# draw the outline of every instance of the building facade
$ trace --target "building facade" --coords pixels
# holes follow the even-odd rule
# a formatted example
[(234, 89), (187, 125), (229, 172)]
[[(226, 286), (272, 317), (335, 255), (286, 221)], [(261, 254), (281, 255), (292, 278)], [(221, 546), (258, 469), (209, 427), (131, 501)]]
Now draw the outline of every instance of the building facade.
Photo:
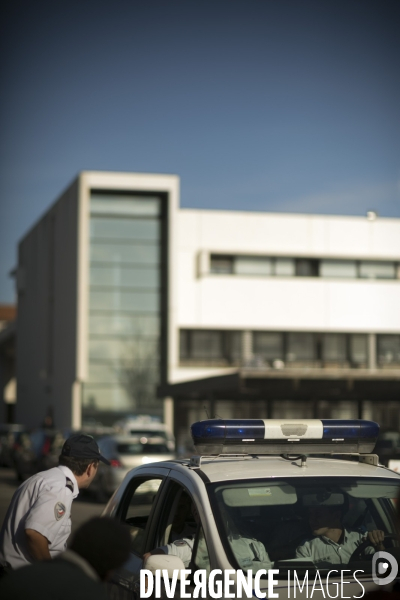
[(165, 414), (167, 420), (173, 419), (179, 443), (185, 445), (189, 423), (209, 415), (228, 417), (367, 417), (398, 428), (400, 389), (400, 219), (381, 219), (371, 212), (367, 218), (183, 209), (179, 207), (179, 177), (166, 175), (84, 172), (77, 179), (20, 243), (17, 280), (18, 298), (18, 419), (30, 423), (52, 406), (56, 424), (78, 427), (86, 420), (109, 422), (127, 413)]

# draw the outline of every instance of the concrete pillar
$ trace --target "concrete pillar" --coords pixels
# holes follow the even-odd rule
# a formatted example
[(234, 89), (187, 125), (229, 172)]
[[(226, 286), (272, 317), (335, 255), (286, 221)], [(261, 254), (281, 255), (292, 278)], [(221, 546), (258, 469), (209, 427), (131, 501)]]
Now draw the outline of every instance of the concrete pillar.
[(80, 430), (82, 423), (82, 385), (80, 381), (76, 381), (72, 384), (71, 397), (71, 409), (71, 425), (73, 429)]
[(368, 368), (371, 369), (376, 369), (377, 367), (377, 344), (376, 335), (375, 333), (371, 333), (369, 334), (368, 335)]
[(174, 433), (174, 402), (173, 398), (169, 397), (165, 398), (164, 398), (163, 402), (164, 422), (172, 433)]
[(253, 334), (251, 330), (246, 330), (242, 332), (242, 361), (245, 363), (249, 362), (253, 357)]

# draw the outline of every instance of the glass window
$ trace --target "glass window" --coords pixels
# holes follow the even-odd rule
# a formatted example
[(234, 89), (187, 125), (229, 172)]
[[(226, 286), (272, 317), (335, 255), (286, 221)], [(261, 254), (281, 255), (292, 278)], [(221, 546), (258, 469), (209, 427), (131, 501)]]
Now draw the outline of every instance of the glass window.
[(272, 275), (272, 258), (256, 257), (251, 257), (239, 256), (235, 257), (234, 264), (234, 273), (238, 275), (257, 275), (268, 276)]
[(379, 363), (384, 364), (396, 364), (400, 363), (400, 335), (378, 335), (377, 339), (378, 345), (378, 359)]
[(224, 353), (227, 360), (235, 361), (240, 360), (242, 353), (242, 336), (241, 332), (237, 331), (227, 331), (223, 333), (224, 339)]
[(112, 193), (103, 194), (93, 191), (91, 192), (90, 211), (92, 215), (121, 215), (137, 217), (146, 217), (144, 216), (156, 217), (160, 215), (160, 198), (147, 196), (142, 197), (132, 194), (132, 195)]
[(320, 260), (319, 274), (321, 277), (344, 278), (357, 278), (357, 265), (356, 261), (334, 260)]
[(110, 291), (91, 289), (89, 304), (91, 310), (100, 310), (136, 312), (157, 312), (159, 309), (159, 296), (157, 292), (145, 291), (141, 291), (137, 290), (132, 292), (116, 288)]
[[(288, 569), (295, 570), (304, 577), (306, 569), (313, 582), (317, 568), (323, 579), (331, 569), (361, 570), (371, 575), (372, 565), (371, 555), (378, 550), (370, 544), (358, 549), (368, 531), (381, 530), (385, 533), (385, 549), (396, 556), (399, 548), (396, 511), (395, 507), (400, 489), (399, 482), (389, 478), (321, 477), (313, 478), (309, 476), (280, 480), (275, 478), (211, 484), (208, 489), (221, 541), (233, 567), (242, 571), (274, 568), (279, 569), (280, 579), (286, 578)], [(327, 529), (334, 526), (342, 532), (343, 539), (340, 545), (340, 556), (334, 547), (320, 542), (318, 535), (319, 529)]]
[(110, 263), (121, 263), (151, 265), (159, 265), (159, 246), (148, 243), (123, 243), (119, 244), (111, 243), (92, 243), (90, 247), (90, 258), (91, 262)]
[(195, 330), (191, 332), (191, 358), (196, 359), (223, 359), (222, 336), (220, 331), (205, 331)]
[(367, 336), (363, 334), (350, 334), (350, 359), (352, 363), (359, 364), (366, 364), (368, 359), (367, 342)]
[(296, 276), (307, 277), (313, 277), (318, 276), (318, 261), (313, 259), (296, 259)]
[(186, 330), (180, 330), (179, 334), (180, 336), (180, 358), (181, 360), (188, 359), (190, 356), (189, 340), (190, 332)]
[(253, 337), (253, 343), (254, 353), (263, 357), (267, 360), (283, 359), (283, 334), (279, 332), (275, 333), (261, 332), (254, 332)]
[(84, 384), (83, 389), (83, 407), (85, 414), (94, 414), (98, 411), (123, 411), (132, 410), (134, 406), (131, 399), (122, 385), (110, 385), (91, 383), (93, 384)]
[(122, 500), (122, 504), (125, 508), (121, 516), (122, 520), (129, 526), (131, 537), (131, 549), (135, 554), (142, 555), (144, 551), (145, 532), (149, 521), (149, 517), (155, 504), (155, 500), (162, 482), (161, 478), (142, 480), (137, 481), (133, 479), (133, 485), (129, 488), (125, 498)]
[(229, 256), (211, 255), (210, 260), (210, 272), (214, 274), (233, 274), (233, 257)]
[(275, 276), (295, 276), (295, 260), (290, 258), (276, 258), (275, 263)]
[(114, 311), (110, 312), (100, 312), (96, 311), (96, 313), (91, 313), (89, 317), (89, 331), (91, 335), (108, 335), (112, 337), (153, 336), (158, 336), (160, 328), (160, 320), (158, 315), (142, 315), (122, 314)]
[(156, 361), (158, 354), (158, 340), (153, 338), (132, 338), (128, 341), (117, 339), (111, 339), (98, 338), (89, 340), (89, 359), (118, 361), (118, 363), (126, 363), (144, 360), (151, 356)]
[(343, 362), (347, 360), (347, 352), (346, 335), (342, 334), (325, 334), (323, 337), (322, 353), (322, 357), (324, 361)]
[(314, 335), (311, 333), (288, 333), (287, 338), (287, 352), (286, 359), (288, 362), (305, 361), (312, 361), (316, 360), (316, 351)]
[(90, 235), (91, 239), (108, 240), (149, 240), (154, 241), (158, 240), (160, 224), (158, 220), (154, 219), (132, 219), (104, 218), (92, 217), (90, 220)]
[(381, 279), (396, 279), (396, 266), (394, 262), (377, 262), (362, 261), (360, 264), (360, 278)]
[(99, 364), (91, 362), (89, 364), (89, 380), (93, 383), (120, 384), (120, 379), (119, 372), (118, 368), (111, 364), (105, 364), (103, 363)]
[(90, 285), (93, 287), (107, 287), (130, 288), (146, 288), (157, 289), (159, 286), (159, 269), (152, 267), (131, 267), (119, 264), (113, 264), (109, 266), (100, 266), (93, 264), (90, 268)]

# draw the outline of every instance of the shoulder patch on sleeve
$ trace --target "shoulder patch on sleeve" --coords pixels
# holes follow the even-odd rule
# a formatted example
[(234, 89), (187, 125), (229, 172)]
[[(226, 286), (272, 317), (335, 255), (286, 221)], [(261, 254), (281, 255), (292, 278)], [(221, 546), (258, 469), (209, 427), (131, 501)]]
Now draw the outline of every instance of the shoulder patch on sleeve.
[(66, 482), (65, 487), (67, 487), (73, 494), (74, 488), (74, 486), (72, 480), (68, 477), (66, 477)]
[(173, 543), (174, 545), (180, 547), (178, 546), (183, 546), (188, 545), (186, 541), (183, 539), (181, 540), (177, 540), (174, 542)]
[(66, 509), (65, 505), (60, 502), (58, 502), (55, 504), (54, 511), (55, 517), (58, 522), (65, 514), (66, 510)]

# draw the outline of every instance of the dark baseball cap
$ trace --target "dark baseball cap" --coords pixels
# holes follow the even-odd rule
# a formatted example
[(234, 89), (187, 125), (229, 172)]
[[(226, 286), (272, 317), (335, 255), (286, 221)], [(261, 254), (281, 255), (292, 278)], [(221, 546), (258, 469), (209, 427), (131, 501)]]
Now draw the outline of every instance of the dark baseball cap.
[(92, 436), (78, 433), (70, 436), (65, 442), (62, 448), (61, 453), (62, 456), (71, 457), (81, 459), (97, 459), (110, 466), (110, 462), (100, 454), (99, 448), (96, 442)]

